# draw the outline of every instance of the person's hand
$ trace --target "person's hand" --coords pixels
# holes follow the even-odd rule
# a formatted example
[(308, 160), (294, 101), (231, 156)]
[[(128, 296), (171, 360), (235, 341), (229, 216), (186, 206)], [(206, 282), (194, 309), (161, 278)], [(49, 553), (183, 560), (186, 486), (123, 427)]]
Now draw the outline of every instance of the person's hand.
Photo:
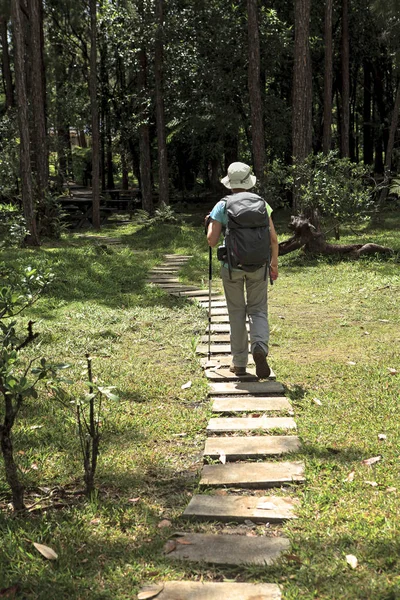
[(270, 266), (270, 276), (273, 281), (275, 281), (278, 277), (278, 264), (276, 263), (271, 263)]

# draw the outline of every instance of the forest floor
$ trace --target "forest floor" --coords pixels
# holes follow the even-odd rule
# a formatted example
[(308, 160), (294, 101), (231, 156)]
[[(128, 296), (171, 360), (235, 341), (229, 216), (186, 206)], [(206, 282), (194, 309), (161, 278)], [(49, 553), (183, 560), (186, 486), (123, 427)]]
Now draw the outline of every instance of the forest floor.
[[(27, 515), (13, 517), (7, 507), (11, 497), (0, 469), (0, 590), (16, 586), (6, 597), (33, 599), (133, 599), (142, 583), (169, 579), (224, 580), (279, 583), (285, 599), (363, 599), (386, 600), (400, 598), (398, 524), (400, 520), (399, 473), (400, 421), (398, 417), (400, 390), (400, 235), (397, 214), (387, 212), (381, 227), (364, 231), (361, 238), (343, 228), (343, 243), (365, 240), (393, 247), (397, 253), (391, 258), (366, 257), (356, 261), (305, 257), (297, 252), (281, 258), (280, 277), (270, 291), (271, 364), (292, 403), (303, 448), (297, 457), (306, 463), (306, 483), (291, 490), (300, 501), (298, 519), (283, 526), (283, 532), (292, 542), (291, 553), (272, 567), (226, 569), (170, 563), (162, 548), (173, 533), (186, 527), (181, 515), (191, 496), (197, 491), (207, 424), (211, 412), (206, 383), (195, 349), (207, 323), (207, 311), (183, 299), (176, 298), (145, 282), (148, 270), (160, 263), (165, 252), (194, 255), (181, 271), (180, 280), (208, 287), (208, 252), (202, 226), (204, 207), (196, 214), (186, 215), (182, 223), (145, 228), (135, 223), (110, 224), (94, 237), (94, 231), (65, 234), (59, 242), (46, 242), (40, 249), (2, 250), (0, 258), (18, 265), (50, 265), (57, 279), (23, 319), (24, 326), (30, 317), (40, 335), (35, 346), (26, 348), (26, 358), (41, 356), (72, 364), (69, 370), (76, 394), (83, 389), (86, 352), (91, 353), (95, 377), (106, 384), (116, 386), (121, 399), (104, 404), (103, 433), (97, 479), (98, 492), (91, 501), (68, 493), (82, 488), (82, 469), (73, 419), (44, 389), (38, 401), (28, 400), (15, 428), (15, 449), (31, 509)], [(33, 542), (48, 545), (58, 553), (57, 561), (47, 561), (34, 549)], [(278, 211), (274, 220), (281, 240), (286, 235), (289, 216)], [(193, 531), (215, 531), (228, 526), (205, 524), (190, 525)], [(359, 564), (353, 569), (346, 561), (346, 555), (355, 555)], [(220, 289), (216, 258), (214, 287)], [(372, 467), (362, 461), (379, 455)]]

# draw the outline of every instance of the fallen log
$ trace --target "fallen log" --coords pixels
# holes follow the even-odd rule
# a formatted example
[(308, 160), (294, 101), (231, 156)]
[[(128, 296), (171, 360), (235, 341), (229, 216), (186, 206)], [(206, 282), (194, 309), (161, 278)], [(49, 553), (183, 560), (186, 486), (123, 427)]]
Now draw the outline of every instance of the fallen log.
[(378, 253), (388, 255), (393, 253), (393, 249), (373, 243), (355, 244), (348, 244), (344, 245), (327, 243), (324, 233), (317, 231), (307, 218), (301, 215), (299, 216), (292, 216), (288, 228), (295, 233), (291, 238), (279, 244), (279, 255), (285, 255), (301, 248), (306, 253), (312, 255), (320, 254), (331, 255), (348, 256), (354, 258), (358, 258), (363, 255), (369, 255)]

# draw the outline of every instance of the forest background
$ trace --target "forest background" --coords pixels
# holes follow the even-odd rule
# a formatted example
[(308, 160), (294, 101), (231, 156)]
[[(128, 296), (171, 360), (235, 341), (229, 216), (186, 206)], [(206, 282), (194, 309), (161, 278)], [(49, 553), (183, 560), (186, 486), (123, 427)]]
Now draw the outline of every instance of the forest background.
[[(2, 60), (0, 195), (3, 201), (21, 197), (31, 245), (39, 243), (40, 235), (51, 234), (55, 200), (67, 180), (93, 184), (93, 224), (100, 226), (100, 190), (140, 186), (143, 209), (152, 213), (156, 204), (167, 205), (177, 196), (185, 198), (207, 192), (220, 193), (219, 181), (229, 163), (239, 159), (252, 164), (259, 181), (259, 189), (275, 208), (289, 201), (295, 215), (319, 200), (307, 201), (300, 188), (307, 176), (288, 173), (288, 165), (301, 165), (306, 157), (335, 152), (328, 165), (317, 161), (317, 166), (338, 180), (338, 167), (353, 176), (354, 163), (367, 167), (355, 175), (367, 186), (373, 201), (386, 197), (391, 176), (399, 170), (397, 129), (400, 105), (399, 50), (399, 2), (386, 0), (256, 2), (162, 0), (116, 1), (47, 0), (15, 1), (2, 0), (0, 13)], [(352, 201), (349, 192), (336, 212), (336, 217)], [(351, 160), (353, 167), (344, 167), (339, 158)]]

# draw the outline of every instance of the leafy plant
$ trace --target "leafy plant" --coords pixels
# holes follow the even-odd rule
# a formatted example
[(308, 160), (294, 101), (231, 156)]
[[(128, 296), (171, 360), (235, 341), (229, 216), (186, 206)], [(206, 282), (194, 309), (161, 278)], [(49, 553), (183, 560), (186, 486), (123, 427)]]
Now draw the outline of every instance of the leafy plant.
[(390, 189), (390, 193), (394, 195), (400, 196), (400, 177), (396, 177), (398, 178), (393, 178), (392, 182), (389, 189)]
[(0, 199), (9, 201), (15, 198), (17, 191), (17, 185), (19, 165), (19, 158), (17, 138), (18, 138), (16, 120), (16, 114), (12, 111), (8, 111), (6, 114), (1, 116), (0, 121)]
[(74, 410), (81, 452), (83, 460), (85, 489), (85, 494), (89, 497), (94, 493), (94, 481), (99, 453), (100, 437), (100, 429), (102, 422), (102, 404), (104, 397), (113, 400), (119, 400), (119, 398), (114, 392), (115, 387), (107, 387), (99, 385), (94, 382), (92, 371), (92, 361), (90, 355), (86, 354), (88, 379), (85, 385), (89, 388), (87, 393), (82, 394), (78, 399), (72, 396), (64, 388), (60, 386), (61, 380), (59, 380), (52, 385), (53, 391), (57, 400), (69, 410)]
[(13, 204), (4, 204), (0, 206), (0, 247), (20, 247), (22, 244), (24, 239), (28, 232), (25, 225), (25, 220), (19, 209)]
[(156, 209), (153, 215), (144, 210), (138, 210), (136, 214), (137, 216), (137, 220), (147, 226), (156, 225), (166, 223), (178, 223), (179, 219), (176, 215), (171, 206), (167, 205), (163, 205)]
[(12, 429), (25, 399), (29, 397), (38, 398), (37, 383), (55, 371), (55, 367), (42, 358), (37, 369), (31, 373), (35, 376), (30, 377), (30, 372), (35, 359), (24, 361), (22, 357), (24, 348), (39, 335), (33, 332), (33, 322), (29, 321), (25, 335), (20, 332), (17, 318), (26, 308), (34, 303), (52, 279), (51, 273), (42, 273), (28, 266), (22, 273), (9, 269), (3, 263), (0, 267), (0, 394), (2, 398), (0, 409), (0, 442), (5, 468), (6, 479), (11, 489), (13, 505), (15, 510), (24, 510), (24, 489), (19, 477), (16, 463), (14, 459), (12, 437)]
[(289, 181), (293, 185), (296, 179), (300, 187), (301, 209), (306, 214), (311, 214), (317, 212), (324, 217), (332, 219), (338, 224), (342, 223), (348, 220), (365, 220), (368, 216), (368, 212), (373, 206), (372, 194), (367, 182), (368, 169), (362, 165), (353, 163), (347, 158), (338, 158), (337, 153), (332, 151), (327, 155), (320, 153), (316, 155), (311, 155), (300, 165), (293, 165)]

